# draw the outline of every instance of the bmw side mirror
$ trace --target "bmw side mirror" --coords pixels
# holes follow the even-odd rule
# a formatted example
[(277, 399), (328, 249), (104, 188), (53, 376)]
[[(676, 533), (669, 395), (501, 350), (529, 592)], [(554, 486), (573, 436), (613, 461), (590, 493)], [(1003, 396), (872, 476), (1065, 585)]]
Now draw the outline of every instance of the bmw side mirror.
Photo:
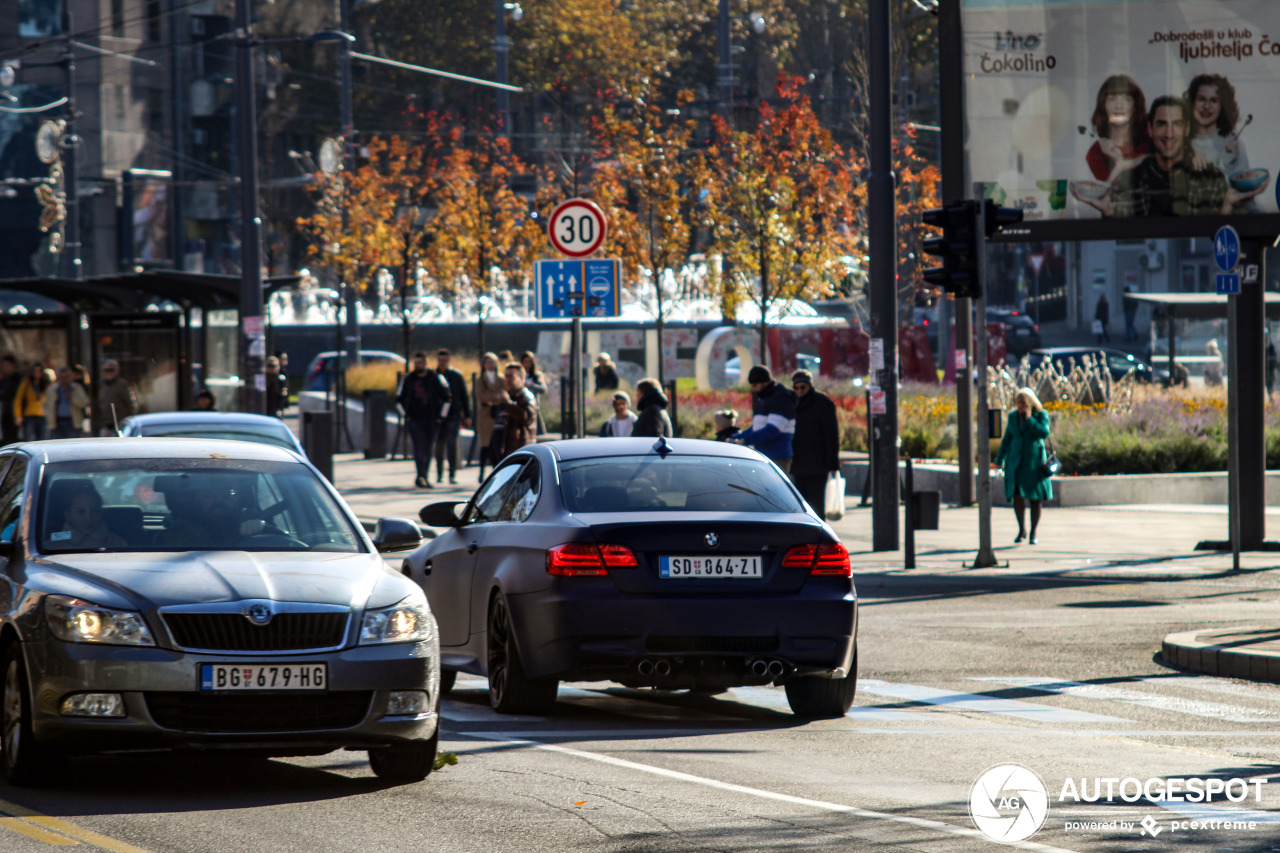
[(421, 543), (421, 534), (416, 524), (409, 519), (390, 517), (378, 519), (373, 538), (373, 543), (377, 551), (382, 553), (409, 550), (418, 547)]
[(462, 522), (458, 514), (458, 507), (465, 505), (458, 502), (441, 502), (424, 506), (419, 513), (419, 517), (423, 523), (431, 527), (455, 528), (461, 526)]

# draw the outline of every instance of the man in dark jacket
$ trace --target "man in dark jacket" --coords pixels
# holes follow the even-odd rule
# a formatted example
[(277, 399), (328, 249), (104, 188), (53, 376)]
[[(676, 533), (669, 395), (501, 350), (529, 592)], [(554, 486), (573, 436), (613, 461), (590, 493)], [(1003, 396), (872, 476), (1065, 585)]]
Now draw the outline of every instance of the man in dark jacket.
[(749, 370), (748, 379), (754, 399), (753, 408), (753, 418), (751, 428), (728, 440), (751, 446), (770, 459), (785, 473), (789, 473), (793, 454), (793, 438), (796, 427), (796, 396), (792, 391), (773, 381), (769, 368), (758, 364)]
[(434, 371), (428, 369), (426, 352), (419, 351), (413, 354), (413, 370), (404, 376), (396, 399), (403, 412), (413, 445), (416, 474), (415, 485), (420, 488), (429, 488), (428, 477), (431, 456), (437, 433), (450, 408), (451, 394), (449, 384)]
[(636, 437), (674, 437), (673, 427), (667, 411), (668, 400), (656, 379), (645, 378), (636, 383), (636, 390), (639, 395), (636, 405), (638, 412), (638, 418), (633, 428), (632, 435)]
[(457, 485), (456, 471), (459, 465), (458, 440), (460, 429), (471, 425), (470, 410), (466, 381), (460, 372), (450, 366), (451, 360), (450, 350), (441, 348), (438, 352), (436, 373), (447, 382), (451, 393), (451, 404), (438, 432), (435, 447), (435, 454), (438, 483), (443, 484), (446, 456), (448, 461), (449, 483)]
[(835, 404), (829, 397), (813, 388), (812, 374), (806, 370), (797, 370), (792, 377), (792, 386), (797, 397), (795, 430), (790, 475), (798, 490), (816, 513), (825, 520), (825, 487), (830, 474), (839, 469), (839, 430)]

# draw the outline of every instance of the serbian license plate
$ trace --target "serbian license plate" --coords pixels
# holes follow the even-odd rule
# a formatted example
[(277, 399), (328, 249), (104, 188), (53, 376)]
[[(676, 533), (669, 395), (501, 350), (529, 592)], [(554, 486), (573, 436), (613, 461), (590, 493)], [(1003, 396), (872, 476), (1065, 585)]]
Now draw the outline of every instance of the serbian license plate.
[(303, 664), (200, 664), (200, 689), (214, 691), (257, 690), (324, 690), (328, 687), (327, 664), (321, 663)]
[(665, 556), (660, 558), (660, 577), (667, 578), (758, 578), (762, 576), (761, 561), (760, 556)]

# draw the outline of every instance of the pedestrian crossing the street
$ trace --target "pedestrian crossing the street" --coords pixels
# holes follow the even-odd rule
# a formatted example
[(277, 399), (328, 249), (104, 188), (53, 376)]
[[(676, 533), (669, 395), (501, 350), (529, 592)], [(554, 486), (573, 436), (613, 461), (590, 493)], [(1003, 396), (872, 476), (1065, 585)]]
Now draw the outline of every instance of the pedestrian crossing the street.
[[(869, 678), (859, 680), (857, 704), (846, 715), (847, 722), (874, 726), (902, 724), (905, 730), (928, 732), (939, 724), (939, 715), (960, 714), (975, 722), (1004, 720), (1007, 724), (1031, 723), (1102, 735), (1151, 732), (1177, 733), (1178, 721), (1190, 717), (1205, 721), (1256, 726), (1258, 732), (1280, 737), (1280, 687), (1217, 678), (1176, 675), (1151, 675), (1091, 682), (1021, 675), (966, 677), (972, 689), (903, 683)], [(608, 684), (565, 685), (559, 688), (558, 701), (564, 710), (660, 724), (708, 727), (774, 714), (791, 715), (784, 689), (777, 687), (740, 687), (710, 696), (693, 697), (681, 692), (635, 690)], [(454, 694), (442, 704), (441, 716), (454, 724), (498, 723), (523, 727), (548, 723), (553, 717), (500, 715), (488, 708), (484, 678), (460, 674)], [(1218, 734), (1248, 734), (1238, 728), (1228, 728)], [(1044, 701), (1033, 701), (1035, 694), (1044, 695)]]

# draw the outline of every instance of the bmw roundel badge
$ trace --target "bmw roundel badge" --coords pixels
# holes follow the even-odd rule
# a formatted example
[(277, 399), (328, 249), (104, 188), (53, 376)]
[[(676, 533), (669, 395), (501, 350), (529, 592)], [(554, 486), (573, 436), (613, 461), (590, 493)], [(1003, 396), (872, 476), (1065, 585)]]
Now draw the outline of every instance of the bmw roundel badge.
[(718, 546), (719, 542), (719, 536), (714, 532), (708, 532), (704, 538), (707, 547), (714, 548)]

